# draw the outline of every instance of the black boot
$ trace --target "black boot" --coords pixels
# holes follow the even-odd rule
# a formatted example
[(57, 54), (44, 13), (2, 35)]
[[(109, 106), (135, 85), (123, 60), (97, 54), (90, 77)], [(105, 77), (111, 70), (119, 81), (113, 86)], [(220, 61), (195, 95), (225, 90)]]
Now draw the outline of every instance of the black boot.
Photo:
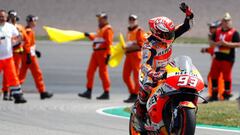
[(9, 93), (9, 99), (7, 100), (12, 101), (13, 101), (13, 96), (11, 90)]
[(218, 101), (218, 93), (216, 92), (212, 92), (212, 96), (207, 99), (208, 102)]
[(127, 99), (122, 102), (129, 103), (134, 103), (137, 99), (138, 95), (134, 94), (131, 94), (128, 99)]
[(23, 94), (21, 93), (17, 94), (15, 94), (13, 95), (14, 101), (15, 104), (26, 103), (27, 101), (23, 96)]
[[(11, 91), (9, 92), (4, 92), (3, 95), (3, 100), (6, 101), (13, 101), (13, 97), (12, 96)], [(9, 94), (8, 95), (8, 93), (9, 93)]]
[(96, 98), (96, 99), (101, 100), (108, 100), (109, 98), (109, 92), (104, 92), (103, 94)]
[(4, 91), (6, 92), (3, 92), (3, 99), (4, 101), (8, 101), (9, 97), (8, 99), (9, 95), (8, 97), (8, 92)]
[(81, 93), (78, 94), (79, 97), (83, 97), (89, 99), (91, 99), (91, 90), (86, 90), (85, 92)]
[(43, 100), (47, 98), (51, 98), (53, 95), (54, 94), (49, 92), (45, 91), (47, 92), (40, 93), (40, 99)]
[(232, 94), (229, 94), (226, 92), (223, 93), (224, 100), (229, 100), (232, 96)]

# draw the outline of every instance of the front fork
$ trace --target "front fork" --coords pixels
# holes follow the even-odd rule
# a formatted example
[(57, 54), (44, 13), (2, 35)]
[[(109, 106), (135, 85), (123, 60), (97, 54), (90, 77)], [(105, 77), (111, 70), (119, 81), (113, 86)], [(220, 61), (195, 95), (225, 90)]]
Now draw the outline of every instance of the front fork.
[(174, 133), (178, 128), (179, 130), (178, 113), (179, 107), (174, 107), (172, 111), (172, 117), (169, 129), (169, 133)]
[(179, 103), (178, 106), (173, 106), (172, 109), (173, 107), (172, 112), (172, 117), (169, 129), (169, 133), (174, 133), (180, 128), (181, 124), (179, 120), (180, 116), (178, 115), (180, 114), (179, 111), (183, 108), (187, 108), (196, 109), (197, 111), (197, 107), (193, 102), (187, 101), (183, 101)]

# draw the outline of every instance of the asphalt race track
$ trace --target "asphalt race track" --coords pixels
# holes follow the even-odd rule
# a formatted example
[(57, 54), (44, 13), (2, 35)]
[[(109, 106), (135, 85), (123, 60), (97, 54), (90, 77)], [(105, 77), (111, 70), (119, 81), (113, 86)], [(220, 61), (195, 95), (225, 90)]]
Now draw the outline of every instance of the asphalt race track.
[[(128, 135), (128, 120), (100, 115), (95, 111), (101, 108), (116, 106), (129, 106), (132, 104), (125, 104), (121, 101), (126, 98), (127, 98), (128, 94), (127, 90), (123, 83), (121, 75), (122, 71), (122, 65), (113, 69), (109, 69), (111, 81), (111, 96), (109, 101), (98, 101), (94, 98), (102, 93), (101, 83), (98, 78), (98, 73), (96, 73), (95, 85), (92, 100), (83, 99), (78, 97), (77, 93), (85, 90), (86, 79), (85, 74), (88, 63), (91, 53), (91, 42), (78, 42), (58, 45), (54, 43), (46, 41), (37, 42), (38, 49), (42, 52), (42, 57), (39, 61), (41, 68), (43, 72), (47, 90), (51, 91), (55, 93), (53, 99), (41, 101), (34, 86), (34, 83), (30, 74), (29, 73), (28, 78), (23, 86), (28, 103), (21, 105), (16, 105), (11, 102), (0, 101), (0, 135), (97, 135)], [(205, 79), (209, 70), (211, 60), (209, 55), (200, 53), (200, 48), (207, 45), (192, 45), (175, 45), (174, 50), (175, 56), (180, 55), (187, 55), (192, 58), (193, 62), (200, 71)], [(238, 97), (240, 84), (240, 59), (237, 59), (233, 71), (233, 83), (234, 95), (233, 100)], [(197, 128), (196, 135), (238, 135), (240, 132), (201, 128)], [(206, 91), (202, 94), (206, 97)], [(239, 58), (240, 54), (237, 54), (237, 58)]]

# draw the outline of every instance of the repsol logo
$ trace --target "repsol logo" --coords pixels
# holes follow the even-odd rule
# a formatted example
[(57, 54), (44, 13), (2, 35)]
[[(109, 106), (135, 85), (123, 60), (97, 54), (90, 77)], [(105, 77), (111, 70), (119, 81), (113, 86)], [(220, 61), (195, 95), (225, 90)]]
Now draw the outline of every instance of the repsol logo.
[(175, 75), (189, 75), (197, 77), (197, 74), (193, 74), (192, 72), (182, 71), (180, 72), (175, 72)]
[(161, 95), (165, 94), (165, 92), (163, 88), (162, 87), (158, 89), (156, 93), (159, 95)]
[(157, 53), (158, 56), (163, 55), (171, 51), (172, 49), (172, 45), (171, 45), (166, 49)]
[(148, 103), (148, 108), (150, 108), (157, 103), (157, 96), (155, 95), (153, 95), (150, 99)]

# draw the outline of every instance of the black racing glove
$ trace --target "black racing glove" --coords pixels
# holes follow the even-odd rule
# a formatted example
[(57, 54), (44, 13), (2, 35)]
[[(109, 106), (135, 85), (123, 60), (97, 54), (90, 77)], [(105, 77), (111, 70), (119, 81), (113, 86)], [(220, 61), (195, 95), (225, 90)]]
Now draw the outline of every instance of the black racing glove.
[(187, 18), (190, 19), (191, 19), (195, 16), (194, 15), (191, 9), (186, 3), (182, 2), (180, 5), (180, 9), (185, 13)]
[(156, 72), (152, 70), (152, 72), (151, 70), (148, 74), (148, 76), (152, 78), (153, 82), (158, 82), (158, 80), (163, 79), (163, 74), (166, 73), (162, 71)]
[(84, 35), (87, 37), (91, 36), (90, 35), (90, 33), (86, 32), (84, 32)]
[(110, 54), (108, 54), (105, 60), (105, 64), (107, 65), (110, 59)]
[(31, 58), (31, 54), (29, 52), (26, 56), (26, 64), (31, 64), (32, 63)]
[(35, 51), (37, 58), (41, 58), (41, 52), (37, 50), (35, 50)]

